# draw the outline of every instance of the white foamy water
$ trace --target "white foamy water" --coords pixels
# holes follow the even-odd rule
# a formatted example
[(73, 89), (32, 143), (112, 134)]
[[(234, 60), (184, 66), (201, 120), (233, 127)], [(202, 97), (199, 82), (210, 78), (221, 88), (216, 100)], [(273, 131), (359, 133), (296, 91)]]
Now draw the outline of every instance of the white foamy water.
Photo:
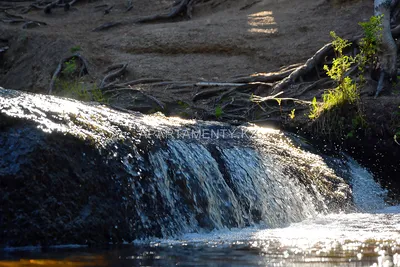
[[(210, 233), (194, 233), (186, 234), (175, 239), (160, 239), (151, 241), (150, 246), (173, 247), (209, 247), (217, 249), (225, 248), (244, 250), (256, 250), (261, 256), (258, 262), (265, 263), (269, 266), (400, 266), (400, 206), (390, 206), (384, 202), (388, 192), (381, 188), (368, 171), (349, 157), (348, 166), (352, 178), (351, 182), (354, 202), (360, 212), (322, 215), (304, 220), (298, 223), (292, 223), (288, 227), (271, 229), (263, 229), (255, 227), (240, 229), (229, 229), (214, 231)], [(253, 263), (245, 266), (254, 266)]]
[(347, 156), (347, 164), (351, 173), (351, 179), (350, 183), (352, 187), (354, 204), (362, 211), (369, 212), (376, 210), (382, 209), (388, 206), (385, 202), (385, 198), (387, 197), (387, 190), (383, 189), (376, 181), (374, 181), (373, 175), (351, 158)]

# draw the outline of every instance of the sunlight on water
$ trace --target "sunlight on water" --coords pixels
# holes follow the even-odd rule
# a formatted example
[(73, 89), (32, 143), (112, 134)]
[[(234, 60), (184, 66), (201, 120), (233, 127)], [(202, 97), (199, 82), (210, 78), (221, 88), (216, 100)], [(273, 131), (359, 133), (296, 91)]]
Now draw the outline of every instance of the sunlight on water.
[[(102, 106), (90, 105), (55, 97), (26, 95), (9, 91), (15, 99), (0, 98), (5, 115), (33, 120), (45, 132), (57, 131), (69, 134), (93, 144), (101, 155), (107, 155), (106, 164), (116, 164), (128, 179), (130, 201), (134, 202), (135, 223), (129, 226), (139, 240), (128, 246), (100, 248), (38, 248), (23, 250), (7, 249), (0, 253), (0, 266), (232, 266), (400, 266), (400, 206), (389, 208), (385, 202), (387, 194), (373, 178), (371, 174), (350, 158), (344, 160), (323, 155), (302, 148), (302, 141), (277, 130), (249, 126), (235, 127), (215, 122), (188, 121), (177, 118), (168, 118), (160, 114), (149, 116), (136, 113), (121, 113)], [(272, 23), (269, 12), (252, 16), (255, 27), (261, 22)], [(164, 236), (158, 240), (150, 236)], [(9, 150), (4, 150), (5, 155), (10, 155)], [(354, 213), (339, 213), (344, 210)], [(154, 217), (155, 210), (160, 213)], [(217, 133), (214, 139), (212, 133)]]
[[(187, 234), (178, 239), (164, 240), (154, 240), (150, 245), (165, 247), (184, 247), (189, 246), (200, 247), (227, 248), (244, 251), (256, 251), (259, 255), (259, 260), (268, 264), (266, 266), (306, 266), (310, 262), (325, 262), (325, 266), (335, 266), (340, 263), (344, 266), (369, 266), (375, 264), (379, 266), (400, 266), (400, 206), (388, 208), (375, 213), (334, 214), (306, 220), (302, 222), (292, 224), (287, 228), (267, 229), (248, 228), (243, 229), (216, 231), (205, 234)], [(254, 263), (248, 262), (249, 266), (255, 266)]]
[[(333, 214), (311, 219), (282, 228), (270, 229), (250, 228), (212, 231), (211, 233), (196, 233), (186, 234), (174, 239), (155, 239), (143, 241), (137, 241), (132, 245), (120, 247), (101, 249), (82, 248), (68, 251), (47, 249), (45, 253), (36, 250), (23, 252), (13, 251), (5, 255), (10, 258), (21, 258), (17, 260), (7, 259), (0, 262), (0, 267), (67, 266), (203, 266), (292, 266), (296, 267), (313, 266), (367, 266), (400, 267), (400, 206), (388, 208), (372, 213)], [(42, 258), (47, 255), (47, 259)]]
[(361, 167), (359, 164), (349, 157), (347, 163), (350, 169), (352, 175), (352, 179), (350, 183), (352, 187), (354, 202), (361, 211), (365, 211), (367, 212), (379, 209), (382, 209), (386, 207), (385, 199), (387, 196), (387, 190), (382, 189), (378, 183), (374, 181), (372, 174), (368, 172), (365, 168)]
[(8, 260), (0, 261), (0, 267), (26, 267), (45, 266), (50, 267), (63, 266), (80, 267), (103, 266), (108, 266), (103, 256), (81, 256), (79, 257), (72, 257), (64, 259), (21, 259), (16, 261), (14, 260)]

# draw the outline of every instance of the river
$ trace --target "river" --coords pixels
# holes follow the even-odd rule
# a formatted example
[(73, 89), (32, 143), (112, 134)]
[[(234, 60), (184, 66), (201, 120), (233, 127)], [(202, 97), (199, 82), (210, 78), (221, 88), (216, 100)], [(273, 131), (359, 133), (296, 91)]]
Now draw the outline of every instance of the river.
[[(400, 266), (400, 206), (391, 206), (388, 192), (377, 183), (371, 173), (349, 157), (340, 153), (327, 155), (314, 149), (306, 140), (281, 131), (248, 125), (234, 126), (221, 123), (169, 118), (159, 114), (151, 115), (119, 112), (102, 106), (53, 97), (0, 89), (0, 182), (1, 207), (0, 220), (0, 267), (49, 266)], [(66, 244), (75, 242), (81, 244), (111, 244), (105, 247), (87, 247), (75, 245), (49, 246), (53, 244)], [(46, 246), (18, 247), (27, 244), (47, 244)]]
[(371, 213), (334, 214), (320, 217), (293, 224), (288, 227), (275, 229), (264, 229), (254, 228), (222, 230), (206, 233), (187, 234), (175, 239), (138, 241), (131, 245), (104, 248), (62, 247), (47, 249), (33, 248), (10, 248), (3, 252), (0, 266), (127, 266), (265, 266), (400, 266), (400, 205)]
[(236, 266), (400, 266), (400, 206), (389, 206), (384, 201), (386, 192), (374, 181), (372, 175), (353, 161), (349, 162), (354, 177), (352, 184), (354, 201), (358, 206), (359, 212), (322, 215), (304, 220), (298, 223), (293, 223), (286, 227), (269, 229), (259, 225), (242, 229), (227, 229), (185, 234), (174, 238), (137, 240), (131, 244), (120, 246), (115, 246), (91, 248), (71, 245), (48, 248), (33, 247), (7, 248), (1, 253), (0, 266), (127, 266), (211, 266), (215, 267)]

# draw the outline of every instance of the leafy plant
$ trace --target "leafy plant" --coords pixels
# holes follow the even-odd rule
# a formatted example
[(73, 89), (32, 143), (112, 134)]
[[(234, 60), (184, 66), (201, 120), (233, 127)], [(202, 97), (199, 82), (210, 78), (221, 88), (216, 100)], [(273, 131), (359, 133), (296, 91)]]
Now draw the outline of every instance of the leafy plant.
[(77, 64), (75, 58), (73, 58), (68, 61), (64, 63), (63, 69), (61, 73), (66, 76), (71, 76), (76, 72), (77, 68)]
[(63, 79), (59, 79), (56, 81), (56, 85), (60, 90), (61, 88), (60, 94), (63, 96), (74, 98), (79, 100), (88, 101), (90, 100), (90, 96), (87, 91), (87, 90), (84, 89), (83, 84), (76, 80), (72, 81)]
[(344, 80), (346, 73), (351, 67), (355, 60), (353, 57), (345, 55), (343, 51), (345, 48), (349, 47), (353, 44), (347, 40), (343, 39), (336, 35), (336, 33), (332, 31), (330, 34), (333, 39), (332, 45), (334, 49), (336, 57), (333, 61), (331, 68), (325, 64), (324, 69), (329, 77), (338, 82), (339, 87), (345, 87)]
[(354, 137), (356, 133), (359, 128), (364, 126), (364, 118), (361, 116), (357, 116), (352, 119), (352, 127), (350, 131), (346, 136), (346, 138), (352, 138)]
[(215, 110), (215, 116), (218, 120), (221, 116), (222, 118), (223, 112), (222, 108), (221, 106), (217, 106)]
[(360, 65), (360, 69), (363, 70), (366, 64), (374, 64), (374, 58), (378, 51), (380, 43), (382, 42), (382, 23), (383, 15), (378, 16), (372, 16), (368, 22), (360, 22), (359, 24), (362, 28), (364, 33), (364, 37), (360, 41), (359, 45), (360, 49), (360, 53), (357, 56), (357, 61)]
[(106, 103), (107, 99), (103, 93), (100, 88), (95, 85), (88, 89), (86, 88), (85, 84), (77, 80), (69, 81), (71, 80), (58, 79), (56, 82), (57, 87), (60, 89), (60, 94), (63, 96), (72, 98), (84, 101), (94, 101), (102, 103)]
[(101, 103), (107, 103), (108, 101), (108, 100), (105, 96), (102, 91), (98, 86), (94, 85), (93, 86), (90, 91), (92, 98), (92, 100)]
[(311, 104), (311, 108), (309, 116), (310, 119), (316, 119), (318, 117), (319, 113), (319, 105), (317, 101), (316, 97), (314, 97)]
[(70, 52), (73, 53), (75, 53), (81, 51), (81, 47), (79, 46), (74, 46), (70, 48)]
[(289, 117), (293, 120), (295, 117), (295, 109), (291, 110), (291, 113), (289, 115)]
[(324, 69), (329, 77), (337, 82), (337, 87), (326, 91), (322, 96), (323, 101), (321, 105), (317, 104), (316, 98), (313, 99), (309, 117), (311, 119), (315, 119), (324, 111), (328, 111), (334, 108), (341, 106), (346, 103), (354, 104), (358, 100), (359, 94), (356, 83), (351, 78), (346, 76), (346, 74), (351, 68), (355, 61), (353, 57), (344, 54), (344, 50), (352, 44), (348, 41), (343, 39), (336, 35), (336, 33), (332, 31), (330, 34), (333, 39), (332, 45), (334, 49), (336, 57), (333, 60), (331, 68), (325, 64)]
[[(324, 65), (324, 69), (329, 77), (336, 82), (336, 87), (325, 91), (322, 95), (322, 102), (318, 103), (316, 98), (312, 99), (309, 117), (311, 120), (318, 119), (317, 127), (321, 131), (325, 132), (328, 136), (334, 135), (337, 137), (344, 135), (345, 139), (354, 137), (357, 131), (366, 124), (362, 110), (358, 84), (349, 77), (349, 72), (355, 69), (355, 64), (359, 64), (356, 58), (345, 54), (345, 50), (352, 45), (349, 41), (342, 39), (333, 32), (331, 32), (331, 37), (333, 38), (332, 45), (335, 53), (335, 57), (332, 62), (331, 66)], [(349, 126), (347, 114), (343, 114), (355, 109), (356, 107), (356, 113), (353, 118), (352, 125)]]

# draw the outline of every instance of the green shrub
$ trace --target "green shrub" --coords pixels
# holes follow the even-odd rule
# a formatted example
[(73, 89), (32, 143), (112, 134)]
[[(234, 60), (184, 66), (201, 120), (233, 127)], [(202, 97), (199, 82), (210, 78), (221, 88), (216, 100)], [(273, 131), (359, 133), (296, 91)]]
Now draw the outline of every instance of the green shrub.
[(360, 41), (359, 45), (360, 49), (360, 53), (358, 54), (356, 58), (361, 70), (364, 70), (365, 64), (374, 64), (375, 55), (377, 54), (379, 46), (381, 42), (382, 36), (382, 29), (383, 31), (382, 24), (383, 14), (379, 16), (372, 16), (368, 22), (360, 22), (359, 24), (362, 28), (364, 33), (364, 37)]
[(334, 33), (336, 32), (330, 32), (333, 39), (332, 45), (336, 56), (333, 60), (331, 68), (325, 64), (324, 69), (329, 77), (337, 82), (337, 87), (326, 91), (322, 96), (322, 103), (318, 105), (316, 98), (313, 99), (309, 117), (311, 119), (315, 119), (319, 117), (321, 113), (341, 106), (347, 103), (352, 104), (356, 103), (359, 98), (359, 92), (356, 84), (350, 77), (346, 77), (346, 73), (350, 70), (355, 61), (353, 57), (344, 54), (344, 49), (352, 45), (350, 42), (341, 38)]

